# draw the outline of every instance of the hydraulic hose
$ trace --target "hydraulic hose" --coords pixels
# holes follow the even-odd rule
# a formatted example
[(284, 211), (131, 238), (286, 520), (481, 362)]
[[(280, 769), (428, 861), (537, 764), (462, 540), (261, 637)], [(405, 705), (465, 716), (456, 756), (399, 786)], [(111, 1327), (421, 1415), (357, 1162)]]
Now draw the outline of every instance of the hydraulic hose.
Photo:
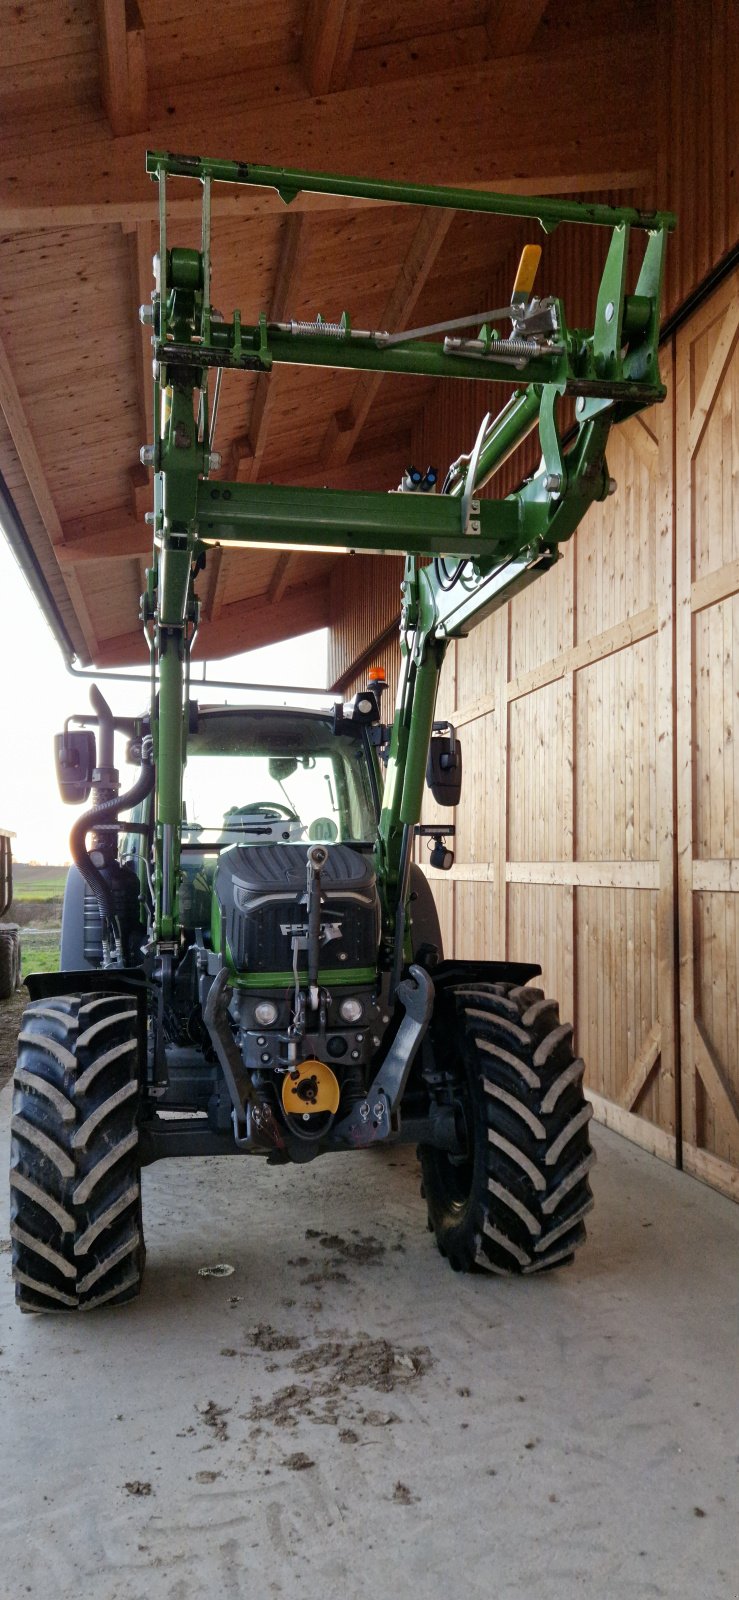
[(110, 925), (114, 924), (115, 914), (113, 899), (109, 886), (102, 873), (94, 864), (86, 847), (86, 837), (103, 819), (116, 818), (124, 811), (131, 809), (142, 801), (153, 790), (155, 778), (152, 741), (148, 738), (143, 742), (141, 767), (134, 785), (126, 793), (101, 802), (90, 808), (77, 819), (70, 833), (70, 852), (74, 863), (86, 883), (97, 898), (103, 919)]

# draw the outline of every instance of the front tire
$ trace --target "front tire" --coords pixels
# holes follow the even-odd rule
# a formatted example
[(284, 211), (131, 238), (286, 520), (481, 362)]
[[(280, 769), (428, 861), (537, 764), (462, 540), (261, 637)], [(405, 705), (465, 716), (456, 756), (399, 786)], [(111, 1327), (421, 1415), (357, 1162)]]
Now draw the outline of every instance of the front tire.
[(11, 1232), (16, 1300), (23, 1311), (72, 1311), (125, 1303), (139, 1293), (145, 1257), (142, 1225), (137, 1117), (139, 1098), (137, 1009), (125, 995), (60, 996), (30, 1004), (23, 1016), (14, 1081), (11, 1156)]
[(588, 1124), (593, 1111), (582, 1090), (584, 1063), (572, 1053), (572, 1026), (560, 1024), (557, 1004), (530, 986), (470, 983), (442, 993), (432, 1026), (436, 1068), (448, 1070), (458, 1123), (466, 1147), (464, 1156), (451, 1155), (427, 1145), (419, 1150), (430, 1225), (440, 1250), (455, 1270), (470, 1271), (479, 1266), (499, 1275), (527, 1275), (569, 1262), (586, 1237), (583, 1219), (593, 1203), (587, 1175), (596, 1157), (590, 1146)]

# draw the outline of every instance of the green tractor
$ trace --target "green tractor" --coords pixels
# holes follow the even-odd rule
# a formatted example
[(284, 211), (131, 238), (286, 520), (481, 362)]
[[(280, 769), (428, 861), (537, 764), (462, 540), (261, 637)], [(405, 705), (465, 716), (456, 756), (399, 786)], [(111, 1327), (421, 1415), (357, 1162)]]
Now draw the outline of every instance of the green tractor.
[[(590, 504), (612, 492), (604, 451), (610, 425), (663, 397), (656, 357), (660, 284), (669, 216), (446, 189), (423, 189), (156, 154), (146, 160), (159, 185), (161, 238), (151, 308), (157, 437), (144, 453), (155, 469), (154, 552), (141, 612), (151, 651), (151, 696), (140, 718), (115, 717), (97, 684), (91, 690), (92, 712), (71, 717), (55, 743), (63, 799), (86, 807), (73, 826), (59, 973), (32, 976), (19, 1042), (12, 1124), (11, 1227), (16, 1298), (23, 1311), (78, 1310), (123, 1303), (138, 1294), (144, 1265), (140, 1169), (159, 1158), (225, 1153), (260, 1156), (276, 1165), (405, 1140), (418, 1146), (429, 1225), (453, 1270), (530, 1275), (569, 1261), (584, 1238), (591, 1162), (582, 1061), (573, 1053), (573, 1031), (537, 985), (538, 965), (445, 959), (431, 888), (413, 857), (418, 834), (432, 835), (434, 866), (451, 866), (453, 827), (421, 825), (425, 787), (442, 807), (459, 803), (463, 756), (455, 728), (434, 718), (445, 648), (551, 566)], [(441, 204), (612, 227), (593, 330), (568, 330), (561, 301), (534, 298), (531, 253), (526, 252), (506, 314), (513, 326), (505, 340), (492, 327), (505, 313), (488, 313), (478, 337), (429, 340), (448, 325), (397, 335), (323, 324), (227, 322), (210, 307), (210, 187), (212, 182), (272, 184), (284, 198), (311, 187), (404, 203)], [(394, 717), (383, 721), (381, 675), (344, 704), (207, 706), (193, 699), (189, 662), (199, 619), (198, 580), (214, 545), (262, 543), (406, 553), (401, 620), (401, 668)], [(511, 381), (512, 367), (522, 383), (494, 422), (485, 417), (473, 451), (451, 467), (438, 494), (434, 474), (408, 470), (391, 495), (224, 483), (212, 444), (223, 368), (266, 371), (278, 360)], [(196, 179), (203, 187), (202, 249), (167, 249), (166, 177)], [(538, 472), (503, 502), (478, 498), (481, 486), (538, 422), (543, 454)], [(630, 227), (648, 234), (635, 292), (625, 293)], [(574, 395), (577, 423), (568, 449), (559, 432), (558, 400)], [(138, 771), (123, 793), (116, 764), (116, 734)]]

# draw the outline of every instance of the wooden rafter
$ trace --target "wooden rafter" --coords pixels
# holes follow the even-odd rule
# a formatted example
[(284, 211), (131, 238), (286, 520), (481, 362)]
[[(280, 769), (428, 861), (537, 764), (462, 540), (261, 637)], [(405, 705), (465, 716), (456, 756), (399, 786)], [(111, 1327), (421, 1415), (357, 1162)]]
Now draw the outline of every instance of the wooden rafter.
[[(27, 416), (16, 383), (4, 343), (0, 339), (0, 404), (19, 460), (48, 536), (57, 556), (64, 540), (63, 530)], [(75, 574), (71, 572), (65, 581), (87, 649), (93, 658), (97, 645), (95, 632), (85, 600)]]
[(360, 0), (308, 0), (304, 24), (302, 60), (305, 79), (310, 92), (315, 95), (322, 95), (344, 87), (350, 60), (354, 49), (361, 9)]
[(524, 54), (529, 48), (545, 12), (548, 0), (492, 0), (487, 14), (486, 25), (492, 49), (496, 57), (503, 58)]
[(118, 136), (145, 131), (148, 126), (148, 96), (144, 25), (137, 0), (98, 0), (98, 20), (101, 98), (113, 135)]
[(132, 315), (134, 319), (136, 372), (143, 443), (150, 443), (153, 438), (153, 399), (151, 329), (141, 325), (139, 318), (139, 307), (149, 303), (153, 284), (153, 246), (151, 225), (146, 221), (124, 229), (128, 236)]
[[(285, 150), (309, 151), (310, 165), (320, 170), (381, 172), (388, 169), (388, 128), (392, 128), (392, 168), (410, 181), (431, 177), (439, 183), (484, 183), (493, 190), (561, 192), (633, 186), (652, 174), (657, 109), (633, 71), (633, 37), (625, 29), (588, 42), (588, 97), (582, 95), (582, 63), (577, 53), (560, 51), (539, 56), (535, 78), (525, 58), (513, 57), (502, 74), (487, 60), (403, 83), (403, 116), (399, 119), (397, 83), (348, 89), (342, 93), (287, 101), (280, 106), (279, 122), (270, 126), (262, 103), (249, 104), (249, 75), (243, 77), (243, 95), (218, 110), (217, 131), (219, 149), (257, 151), (265, 159), (281, 159)], [(157, 196), (144, 175), (140, 142), (129, 138), (111, 139), (107, 129), (92, 125), (81, 141), (75, 129), (42, 142), (38, 133), (27, 150), (19, 133), (11, 125), (0, 156), (0, 228), (32, 228), (154, 218)], [(214, 195), (214, 212), (255, 215), (281, 209), (282, 201), (272, 190), (257, 194)], [(177, 121), (178, 145), (185, 150), (201, 149), (205, 110), (198, 102)], [(541, 105), (568, 103), (567, 139), (555, 141)], [(166, 148), (171, 140), (171, 124), (158, 107), (150, 132), (151, 144)], [(184, 189), (182, 198), (173, 194), (172, 218), (191, 214), (200, 197)], [(515, 128), (515, 136), (490, 143), (490, 126)], [(591, 107), (597, 98), (599, 113), (595, 120)], [(297, 211), (307, 197), (292, 202)]]
[[(329, 593), (327, 583), (314, 581), (291, 588), (277, 604), (266, 604), (266, 596), (255, 597), (254, 601), (236, 601), (222, 608), (217, 627), (205, 619), (198, 633), (195, 654), (196, 660), (213, 659), (250, 650), (327, 626), (329, 621)], [(100, 667), (130, 664), (144, 659), (145, 651), (142, 633), (140, 629), (103, 641), (97, 649), (96, 664)]]
[[(422, 216), (381, 319), (381, 326), (391, 331), (400, 331), (411, 315), (435, 262), (455, 215), (453, 211), (429, 210)], [(382, 382), (382, 373), (368, 373), (362, 375), (355, 386), (348, 408), (331, 419), (324, 442), (323, 457), (329, 463), (346, 463), (355, 446)]]
[(278, 556), (266, 594), (267, 604), (276, 604), (281, 600), (287, 586), (291, 563), (294, 552), (287, 551)]
[[(283, 224), (279, 256), (269, 308), (269, 319), (275, 321), (283, 320), (294, 306), (307, 250), (307, 226), (304, 216), (298, 214), (286, 218)], [(257, 379), (248, 430), (251, 457), (241, 459), (246, 462), (246, 470), (239, 475), (250, 480), (257, 479), (267, 439), (270, 414), (274, 401), (274, 387), (272, 377), (261, 373)]]

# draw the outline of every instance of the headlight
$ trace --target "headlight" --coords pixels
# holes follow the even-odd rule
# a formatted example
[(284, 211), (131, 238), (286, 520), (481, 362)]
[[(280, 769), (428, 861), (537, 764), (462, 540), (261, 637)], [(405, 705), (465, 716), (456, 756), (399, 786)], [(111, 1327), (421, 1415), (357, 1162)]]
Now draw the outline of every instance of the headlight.
[(265, 1000), (260, 1002), (256, 1005), (254, 1014), (256, 1022), (261, 1026), (270, 1026), (276, 1021), (278, 1013), (276, 1005), (273, 1002)]
[(357, 998), (347, 998), (342, 1000), (339, 1006), (339, 1014), (344, 1021), (350, 1024), (356, 1024), (361, 1020), (363, 1013), (362, 1003)]

